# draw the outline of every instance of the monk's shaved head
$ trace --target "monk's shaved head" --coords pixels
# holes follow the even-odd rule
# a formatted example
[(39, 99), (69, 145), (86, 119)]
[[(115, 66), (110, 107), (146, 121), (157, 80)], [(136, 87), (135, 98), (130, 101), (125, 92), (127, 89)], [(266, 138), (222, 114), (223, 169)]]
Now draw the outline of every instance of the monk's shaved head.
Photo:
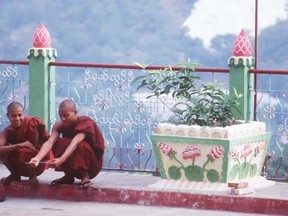
[(66, 99), (62, 101), (59, 106), (59, 110), (62, 109), (67, 108), (65, 109), (69, 109), (69, 110), (77, 113), (77, 109), (75, 104), (73, 100), (69, 99)]
[(20, 108), (23, 110), (24, 110), (24, 108), (22, 104), (18, 102), (11, 102), (7, 107), (7, 113), (11, 113), (11, 111), (15, 109)]

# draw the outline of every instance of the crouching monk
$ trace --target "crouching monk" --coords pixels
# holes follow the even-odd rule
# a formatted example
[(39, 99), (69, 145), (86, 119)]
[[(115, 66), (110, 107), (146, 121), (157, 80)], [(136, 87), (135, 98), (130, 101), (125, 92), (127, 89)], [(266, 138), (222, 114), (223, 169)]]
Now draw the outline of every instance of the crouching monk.
[[(0, 159), (11, 173), (9, 176), (1, 179), (1, 185), (9, 185), (13, 181), (20, 181), (22, 176), (29, 177), (28, 183), (33, 187), (39, 183), (37, 177), (38, 175), (42, 174), (45, 169), (45, 167), (42, 163), (40, 167), (34, 168), (26, 164), (39, 152), (39, 151), (43, 143), (48, 140), (49, 135), (46, 129), (44, 124), (40, 118), (31, 116), (24, 116), (24, 109), (22, 104), (17, 102), (13, 102), (8, 105), (6, 115), (9, 120), (10, 124), (0, 132)], [(46, 154), (42, 157), (48, 160), (47, 154)]]
[(52, 185), (73, 184), (75, 179), (81, 179), (80, 187), (85, 188), (89, 187), (91, 183), (90, 180), (98, 174), (102, 168), (102, 164), (104, 149), (104, 140), (99, 128), (93, 120), (86, 116), (77, 116), (77, 111), (75, 103), (71, 100), (67, 99), (60, 104), (58, 109), (60, 120), (54, 124), (51, 135), (47, 142), (44, 143), (39, 153), (35, 157), (31, 159), (30, 164), (35, 168), (51, 148), (55, 158), (49, 162), (48, 166), (56, 169), (54, 170), (64, 172), (64, 176), (51, 182)]

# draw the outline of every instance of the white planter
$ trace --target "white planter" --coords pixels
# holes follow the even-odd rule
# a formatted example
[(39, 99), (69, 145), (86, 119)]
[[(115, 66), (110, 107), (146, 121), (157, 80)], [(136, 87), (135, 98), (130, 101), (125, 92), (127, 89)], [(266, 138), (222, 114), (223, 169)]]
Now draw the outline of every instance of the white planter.
[(156, 156), (158, 161), (159, 171), (163, 179), (217, 183), (224, 183), (248, 180), (261, 175), (262, 167), (265, 159), (267, 147), (269, 143), (271, 135), (266, 132), (266, 125), (262, 122), (248, 122), (226, 127), (207, 127), (180, 125), (176, 125), (165, 123), (159, 124), (155, 134), (151, 135), (151, 139)]

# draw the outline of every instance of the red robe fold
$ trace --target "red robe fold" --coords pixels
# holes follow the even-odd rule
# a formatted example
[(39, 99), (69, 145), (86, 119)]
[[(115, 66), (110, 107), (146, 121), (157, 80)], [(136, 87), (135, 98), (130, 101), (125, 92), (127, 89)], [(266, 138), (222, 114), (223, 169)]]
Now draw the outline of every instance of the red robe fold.
[(91, 180), (93, 178), (101, 171), (104, 151), (104, 139), (100, 130), (96, 123), (90, 118), (86, 116), (77, 116), (77, 123), (70, 128), (63, 127), (58, 131), (62, 136), (54, 145), (52, 150), (55, 157), (60, 157), (65, 151), (69, 145), (72, 139), (79, 133), (85, 133), (85, 140), (78, 144), (77, 148), (67, 160), (63, 163), (59, 169), (56, 169), (56, 171), (63, 171), (64, 173), (68, 173), (81, 180), (83, 170), (88, 171)]
[[(38, 151), (27, 148), (23, 148), (15, 150), (9, 153), (6, 158), (7, 164), (7, 168), (13, 173), (16, 173), (22, 176), (29, 176), (28, 165), (24, 163), (31, 161), (30, 160), (35, 157), (44, 142), (49, 138), (49, 134), (44, 124), (40, 118), (32, 116), (25, 116), (23, 121), (20, 127), (16, 129), (10, 126), (7, 127), (7, 132), (6, 136), (7, 144), (14, 144), (21, 143), (27, 141), (32, 143), (38, 133), (39, 138), (37, 143), (34, 143), (34, 146)], [(38, 166), (36, 170), (37, 175), (40, 175), (45, 170), (45, 166)], [(45, 159), (49, 159), (49, 155)], [(6, 162), (4, 161), (5, 166)], [(9, 162), (9, 169), (8, 167)]]

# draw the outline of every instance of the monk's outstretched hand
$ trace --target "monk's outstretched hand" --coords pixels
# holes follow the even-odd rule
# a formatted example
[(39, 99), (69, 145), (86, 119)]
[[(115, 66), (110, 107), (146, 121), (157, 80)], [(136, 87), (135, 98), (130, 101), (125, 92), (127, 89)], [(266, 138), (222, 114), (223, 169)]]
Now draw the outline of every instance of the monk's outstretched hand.
[(60, 166), (64, 161), (63, 162), (62, 158), (55, 158), (49, 162), (48, 165), (50, 168), (59, 168)]
[(40, 161), (36, 158), (32, 158), (28, 163), (31, 167), (37, 167), (39, 165)]

